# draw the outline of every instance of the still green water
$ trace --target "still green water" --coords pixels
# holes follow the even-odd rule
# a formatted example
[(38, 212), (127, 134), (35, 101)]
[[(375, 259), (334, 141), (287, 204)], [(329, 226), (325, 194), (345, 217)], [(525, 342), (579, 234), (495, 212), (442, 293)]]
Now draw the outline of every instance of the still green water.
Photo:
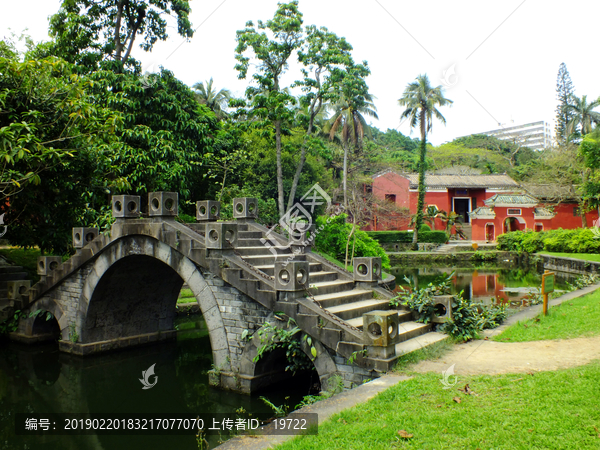
[[(299, 378), (271, 387), (268, 391), (249, 396), (220, 390), (209, 386), (207, 373), (212, 367), (212, 354), (207, 329), (201, 316), (190, 316), (177, 319), (178, 337), (177, 341), (82, 358), (60, 353), (56, 343), (27, 346), (4, 341), (0, 343), (0, 448), (7, 450), (54, 450), (73, 449), (108, 450), (199, 449), (194, 433), (183, 436), (102, 436), (97, 435), (19, 436), (15, 434), (15, 413), (226, 413), (232, 415), (241, 408), (250, 413), (266, 413), (272, 411), (257, 397), (262, 394), (276, 405), (288, 404), (293, 409), (309, 391), (311, 379)], [(154, 388), (143, 390), (139, 378), (153, 363), (158, 380)], [(209, 436), (211, 448), (218, 445), (219, 436)]]

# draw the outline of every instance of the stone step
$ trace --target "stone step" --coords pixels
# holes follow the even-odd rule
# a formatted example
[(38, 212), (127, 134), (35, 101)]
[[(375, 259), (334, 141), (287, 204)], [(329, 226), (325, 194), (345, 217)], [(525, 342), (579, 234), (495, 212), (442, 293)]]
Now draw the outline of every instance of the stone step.
[(261, 231), (239, 231), (238, 235), (238, 239), (259, 239), (263, 237), (263, 235)]
[(238, 238), (238, 248), (246, 247), (250, 247), (263, 246), (264, 248), (264, 244), (262, 243), (260, 238)]
[[(28, 273), (24, 272), (13, 272), (11, 273), (0, 273), (0, 283), (9, 281), (18, 280), (23, 280), (28, 278)], [(1, 287), (6, 287), (5, 283), (4, 286), (0, 286)]]
[(360, 301), (372, 299), (372, 291), (361, 289), (354, 289), (354, 290), (329, 294), (316, 295), (312, 298), (322, 307), (327, 309), (341, 305), (353, 304)]
[(335, 306), (325, 308), (330, 312), (345, 320), (354, 319), (352, 318), (361, 317), (364, 313), (376, 310), (385, 310), (389, 309), (389, 300), (384, 300), (369, 299), (350, 303), (342, 304)]
[[(261, 246), (245, 247), (237, 247), (236, 250), (239, 254), (243, 256), (250, 255), (272, 255), (271, 250), (265, 246)], [(292, 250), (291, 247), (283, 247), (280, 246), (276, 247), (271, 247), (276, 250), (278, 254), (291, 254)]]
[[(255, 268), (267, 274), (267, 275), (274, 276), (274, 264), (260, 264), (258, 265), (254, 265)], [(309, 262), (309, 266), (310, 276), (312, 277), (313, 273), (318, 273), (322, 271), (322, 267), (321, 263)], [(242, 259), (246, 260), (246, 256)]]
[(309, 275), (309, 291), (314, 295), (323, 295), (337, 293), (341, 293), (353, 290), (356, 284), (352, 281), (344, 280), (327, 281), (319, 282), (314, 282)]
[[(401, 323), (405, 322), (412, 321), (412, 311), (400, 310), (398, 311), (399, 317), (399, 322)], [(357, 317), (346, 321), (347, 322), (351, 325), (355, 327), (355, 328), (362, 329), (363, 325), (363, 320), (362, 315), (361, 317)]]
[(399, 343), (395, 345), (396, 353), (397, 357), (407, 354), (420, 349), (434, 344), (441, 341), (448, 339), (448, 335), (443, 333), (435, 332), (428, 332), (413, 338), (409, 339)]
[(312, 266), (311, 268), (309, 278), (309, 284), (312, 285), (312, 284), (338, 280), (338, 276), (337, 272), (319, 271), (317, 272), (312, 270)]
[(23, 271), (23, 267), (21, 266), (10, 266), (6, 265), (8, 266), (0, 266), (0, 274), (6, 274), (10, 273), (21, 272)]
[[(283, 254), (278, 256), (277, 258), (271, 254), (266, 255), (246, 255), (242, 256), (242, 259), (253, 266), (274, 265), (275, 261), (276, 260), (280, 262), (287, 262), (290, 257), (290, 255)], [(305, 260), (305, 256), (301, 255), (297, 255), (294, 259), (302, 261)]]
[(418, 323), (413, 321), (405, 322), (399, 324), (398, 331), (400, 342), (403, 342), (415, 338), (424, 334), (431, 330), (431, 324)]

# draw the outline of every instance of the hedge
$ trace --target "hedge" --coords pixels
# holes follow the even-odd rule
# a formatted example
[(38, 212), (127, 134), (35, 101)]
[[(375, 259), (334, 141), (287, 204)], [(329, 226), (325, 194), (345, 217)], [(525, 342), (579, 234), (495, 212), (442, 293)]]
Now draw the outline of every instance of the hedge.
[(499, 235), (497, 239), (499, 250), (516, 251), (523, 251), (529, 253), (534, 253), (543, 250), (552, 252), (573, 253), (598, 253), (600, 250), (600, 241), (590, 229), (579, 228), (570, 230), (560, 229), (543, 232), (527, 231), (516, 231)]
[[(396, 243), (412, 243), (413, 237), (413, 231), (371, 231), (366, 233), (372, 238), (376, 240), (381, 244)], [(448, 241), (448, 237), (445, 231), (424, 231), (419, 233), (419, 243), (437, 243), (442, 244)]]

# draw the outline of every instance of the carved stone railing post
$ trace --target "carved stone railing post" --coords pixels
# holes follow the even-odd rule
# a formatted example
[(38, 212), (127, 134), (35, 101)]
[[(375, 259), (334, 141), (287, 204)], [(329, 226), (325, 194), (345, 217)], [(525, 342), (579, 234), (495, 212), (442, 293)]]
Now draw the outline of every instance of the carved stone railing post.
[(99, 232), (98, 228), (94, 228), (74, 227), (72, 230), (73, 247), (76, 249), (80, 249), (84, 247), (98, 236)]
[(275, 284), (275, 288), (281, 301), (285, 297), (290, 298), (295, 298), (301, 295), (309, 288), (309, 265), (308, 261), (302, 261), (295, 260), (287, 262), (275, 262), (274, 272)]
[(62, 264), (62, 257), (58, 256), (39, 256), (37, 264), (37, 273), (40, 277), (42, 282), (45, 281), (48, 276)]
[(249, 198), (246, 197), (242, 198), (234, 198), (233, 203), (233, 218), (242, 222), (249, 221), (254, 221), (258, 216), (258, 198)]
[(148, 194), (148, 213), (149, 217), (174, 217), (178, 215), (178, 193), (172, 192), (164, 192), (152, 192)]
[(369, 286), (377, 285), (382, 276), (381, 267), (381, 257), (357, 257), (353, 259), (354, 280), (359, 283), (363, 283)]
[(395, 346), (399, 341), (399, 332), (398, 334), (399, 320), (398, 311), (391, 310), (389, 311), (373, 311), (363, 314), (363, 330), (365, 338), (365, 344), (368, 345), (368, 353), (369, 357), (388, 359), (395, 356)]
[(213, 222), (218, 220), (220, 216), (220, 207), (221, 205), (219, 201), (206, 200), (202, 201), (196, 201), (196, 220), (203, 222)]
[(128, 195), (113, 195), (112, 198), (112, 213), (113, 217), (118, 219), (125, 218), (140, 218), (140, 196)]
[(238, 228), (236, 223), (214, 222), (206, 224), (205, 243), (207, 249), (223, 250), (235, 248), (238, 240)]

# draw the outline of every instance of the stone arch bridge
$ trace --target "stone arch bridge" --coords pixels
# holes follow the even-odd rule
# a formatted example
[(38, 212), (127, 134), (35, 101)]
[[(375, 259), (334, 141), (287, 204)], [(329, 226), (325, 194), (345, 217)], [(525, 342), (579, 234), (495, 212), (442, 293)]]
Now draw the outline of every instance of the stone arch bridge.
[[(390, 293), (381, 286), (381, 261), (377, 258), (355, 258), (353, 273), (340, 268), (311, 251), (305, 230), (297, 230), (291, 241), (257, 223), (257, 200), (249, 198), (234, 199), (234, 222), (218, 222), (220, 203), (209, 201), (197, 202), (197, 224), (177, 223), (177, 193), (159, 192), (149, 194), (147, 215), (140, 215), (140, 196), (114, 196), (112, 202), (115, 221), (109, 233), (103, 234), (92, 228), (74, 228), (72, 237), (77, 253), (63, 263), (60, 257), (41, 257), (37, 266), (42, 280), (30, 288), (23, 282), (11, 282), (9, 294), (24, 311), (51, 311), (60, 329), (59, 350), (81, 356), (176, 338), (173, 322), (176, 303), (182, 285), (186, 284), (194, 293), (209, 330), (215, 370), (211, 377), (212, 385), (248, 393), (285, 377), (285, 360), (277, 353), (253, 362), (262, 343), (257, 333), (266, 322), (287, 326), (274, 315), (281, 312), (293, 319), (310, 340), (301, 340), (304, 350), (313, 362), (322, 384), (333, 375), (340, 375), (348, 387), (389, 370), (401, 354), (439, 340), (442, 336), (431, 331), (430, 326), (413, 322), (410, 311), (388, 309)], [(46, 336), (39, 318), (22, 318), (12, 340), (38, 341)]]

